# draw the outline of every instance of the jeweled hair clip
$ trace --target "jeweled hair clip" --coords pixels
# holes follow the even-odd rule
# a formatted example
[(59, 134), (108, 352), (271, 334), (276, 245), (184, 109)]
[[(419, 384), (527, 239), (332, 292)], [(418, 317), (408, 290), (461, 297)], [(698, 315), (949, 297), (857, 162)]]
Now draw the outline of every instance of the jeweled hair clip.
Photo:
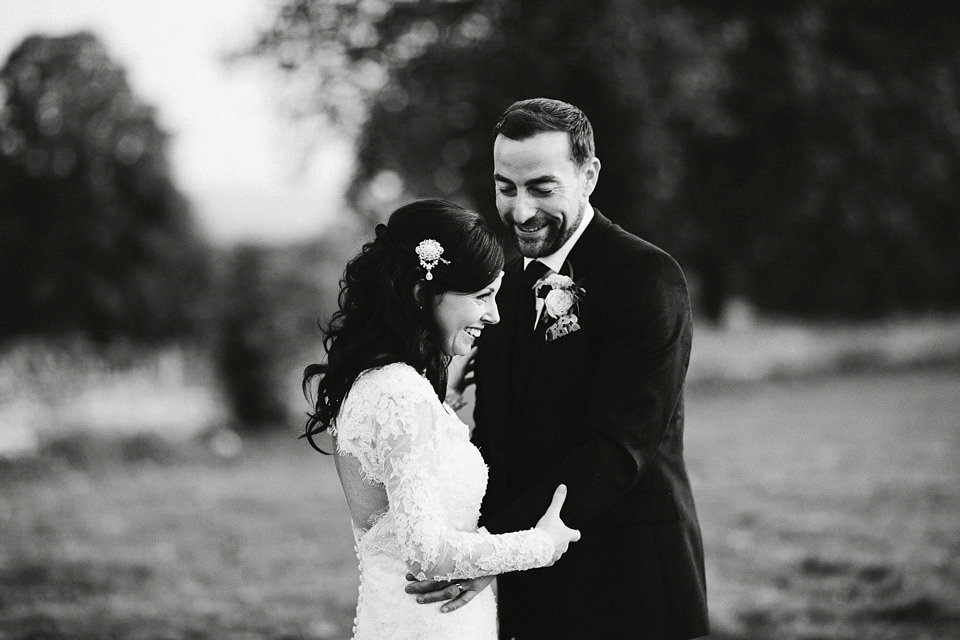
[(440, 262), (447, 264), (450, 262), (441, 257), (444, 251), (442, 245), (437, 241), (433, 239), (425, 239), (418, 244), (416, 248), (416, 252), (419, 258), (421, 266), (425, 269), (426, 273), (425, 280), (433, 280), (432, 270)]

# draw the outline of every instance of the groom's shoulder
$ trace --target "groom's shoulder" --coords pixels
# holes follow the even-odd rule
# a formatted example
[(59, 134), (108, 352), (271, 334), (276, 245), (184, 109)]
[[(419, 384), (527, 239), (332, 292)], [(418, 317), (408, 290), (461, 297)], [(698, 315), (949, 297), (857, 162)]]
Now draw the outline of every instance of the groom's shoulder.
[(654, 310), (674, 309), (680, 318), (689, 312), (689, 300), (686, 278), (679, 264), (668, 252), (651, 242), (625, 230), (618, 225), (612, 223), (598, 254), (597, 271), (603, 284), (595, 292), (602, 298), (612, 297), (616, 302), (617, 308), (628, 314), (631, 310), (642, 313)]
[(602, 261), (606, 262), (609, 268), (626, 273), (632, 272), (655, 273), (671, 276), (682, 275), (682, 271), (677, 261), (666, 251), (653, 243), (626, 230), (612, 222), (605, 236), (603, 246), (599, 253)]

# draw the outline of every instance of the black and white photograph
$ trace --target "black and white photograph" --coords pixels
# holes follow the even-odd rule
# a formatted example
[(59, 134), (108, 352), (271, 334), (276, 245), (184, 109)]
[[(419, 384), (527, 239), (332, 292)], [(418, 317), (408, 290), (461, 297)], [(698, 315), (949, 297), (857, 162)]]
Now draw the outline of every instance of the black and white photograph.
[(946, 3), (833, 0), (776, 3), (750, 0), (0, 0), (0, 640), (946, 640), (960, 637), (960, 9)]

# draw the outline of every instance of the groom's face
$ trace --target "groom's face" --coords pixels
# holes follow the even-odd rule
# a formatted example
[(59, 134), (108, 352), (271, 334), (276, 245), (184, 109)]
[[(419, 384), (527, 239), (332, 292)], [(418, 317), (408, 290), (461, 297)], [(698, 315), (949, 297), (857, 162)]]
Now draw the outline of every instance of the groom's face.
[(573, 161), (569, 137), (566, 132), (543, 132), (523, 140), (515, 140), (498, 135), (494, 144), (494, 176), (497, 190), (496, 201), (499, 215), (507, 226), (521, 254), (531, 258), (546, 256), (555, 252), (571, 237), (582, 219), (599, 172), (599, 161), (594, 157), (580, 166)]

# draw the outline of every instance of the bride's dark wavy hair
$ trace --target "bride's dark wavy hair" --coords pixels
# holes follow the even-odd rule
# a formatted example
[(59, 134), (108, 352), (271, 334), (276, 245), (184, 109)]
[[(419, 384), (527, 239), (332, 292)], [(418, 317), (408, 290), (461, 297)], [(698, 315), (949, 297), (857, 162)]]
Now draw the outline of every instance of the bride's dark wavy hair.
[[(443, 200), (430, 199), (414, 201), (395, 210), (385, 224), (376, 225), (376, 234), (347, 265), (340, 281), (339, 304), (326, 327), (321, 326), (327, 361), (305, 367), (302, 384), (304, 393), (315, 409), (308, 416), (303, 435), (314, 448), (320, 451), (313, 438), (327, 429), (336, 418), (346, 395), (360, 373), (369, 368), (403, 361), (425, 375), (441, 400), (445, 397), (449, 357), (443, 351), (433, 311), (438, 296), (448, 292), (467, 293), (478, 291), (489, 285), (502, 271), (504, 260), (503, 250), (495, 230), (480, 214)], [(443, 248), (442, 259), (432, 270), (432, 279), (426, 279), (427, 272), (421, 265), (415, 248), (425, 239), (435, 239)], [(311, 393), (313, 382), (318, 378), (315, 393)]]

